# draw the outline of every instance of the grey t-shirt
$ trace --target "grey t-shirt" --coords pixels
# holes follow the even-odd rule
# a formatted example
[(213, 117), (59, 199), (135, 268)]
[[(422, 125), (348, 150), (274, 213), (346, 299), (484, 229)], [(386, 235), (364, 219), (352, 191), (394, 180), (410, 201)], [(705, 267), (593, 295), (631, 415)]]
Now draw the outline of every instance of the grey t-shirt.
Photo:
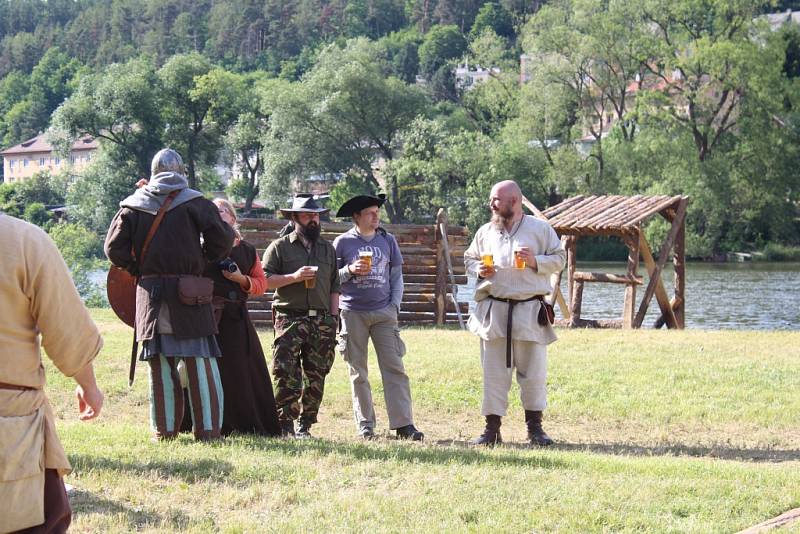
[(363, 239), (353, 228), (342, 234), (335, 239), (333, 245), (336, 250), (337, 266), (340, 269), (356, 260), (360, 250), (369, 250), (373, 253), (372, 268), (369, 274), (361, 276), (353, 276), (341, 284), (340, 308), (349, 310), (362, 311), (373, 311), (385, 308), (392, 302), (392, 289), (390, 277), (391, 268), (401, 270), (403, 261), (400, 249), (395, 238), (390, 234), (385, 234), (379, 230), (370, 240)]

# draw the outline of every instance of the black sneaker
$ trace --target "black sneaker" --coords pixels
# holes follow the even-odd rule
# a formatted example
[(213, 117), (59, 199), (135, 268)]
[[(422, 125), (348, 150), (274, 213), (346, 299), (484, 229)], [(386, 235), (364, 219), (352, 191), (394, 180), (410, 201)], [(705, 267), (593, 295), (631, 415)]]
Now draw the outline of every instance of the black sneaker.
[(373, 429), (370, 427), (362, 427), (359, 431), (359, 435), (362, 439), (367, 440), (371, 440), (375, 438), (375, 434)]
[(294, 421), (290, 420), (286, 420), (284, 421), (280, 421), (281, 432), (281, 436), (285, 438), (293, 438), (296, 436), (294, 428)]
[(409, 439), (413, 441), (422, 441), (424, 438), (424, 433), (415, 428), (414, 424), (410, 424), (396, 429), (396, 434), (398, 439)]
[(298, 439), (308, 439), (312, 438), (310, 431), (312, 424), (301, 420), (298, 427), (297, 431), (294, 436)]

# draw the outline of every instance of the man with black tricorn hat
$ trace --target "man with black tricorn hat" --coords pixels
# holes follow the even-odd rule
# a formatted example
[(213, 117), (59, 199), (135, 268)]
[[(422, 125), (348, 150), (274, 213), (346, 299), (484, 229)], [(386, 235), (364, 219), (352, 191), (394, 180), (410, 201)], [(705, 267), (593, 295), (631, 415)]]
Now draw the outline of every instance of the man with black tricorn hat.
[(337, 212), (337, 217), (351, 217), (354, 223), (352, 228), (334, 240), (341, 284), (341, 298), (340, 302), (342, 323), (339, 347), (344, 359), (348, 363), (352, 391), (354, 415), (359, 435), (367, 440), (373, 438), (376, 420), (368, 374), (368, 341), (372, 339), (381, 373), (390, 428), (396, 431), (398, 438), (419, 441), (425, 436), (414, 426), (409, 381), (402, 359), (406, 348), (399, 334), (398, 317), (403, 294), (402, 255), (395, 237), (380, 227), (379, 212), (386, 196), (381, 194), (377, 197), (365, 195), (355, 196), (344, 203)]
[[(336, 266), (336, 256), (333, 246), (320, 235), (320, 214), (330, 211), (319, 206), (312, 194), (297, 194), (291, 208), (281, 209), (282, 214), (292, 221), (294, 229), (271, 243), (264, 254), (262, 263), (270, 288), (277, 288), (273, 302), (275, 337), (273, 348), (273, 370), (276, 406), (283, 435), (287, 437), (310, 438), (310, 427), (316, 422), (324, 391), (325, 378), (333, 365), (336, 330), (338, 325), (340, 283)], [(294, 422), (298, 418), (299, 425), (295, 433)]]

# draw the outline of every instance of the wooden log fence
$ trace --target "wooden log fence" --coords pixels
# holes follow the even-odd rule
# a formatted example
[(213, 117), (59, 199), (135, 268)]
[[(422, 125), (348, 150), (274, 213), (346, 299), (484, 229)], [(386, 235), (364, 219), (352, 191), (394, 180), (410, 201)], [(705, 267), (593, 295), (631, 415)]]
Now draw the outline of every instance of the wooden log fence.
[[(404, 295), (399, 316), (400, 324), (459, 325), (459, 315), (468, 313), (468, 302), (456, 302), (456, 285), (467, 283), (463, 254), (469, 244), (466, 228), (446, 223), (446, 213), (440, 212), (440, 217), (444, 217), (445, 225), (438, 217), (435, 224), (428, 225), (412, 224), (388, 224), (382, 226), (396, 237), (403, 255)], [(239, 221), (244, 239), (254, 245), (261, 258), (268, 244), (277, 237), (280, 230), (287, 224), (287, 220), (243, 218)], [(269, 290), (265, 295), (250, 299), (248, 306), (252, 319), (257, 326), (270, 326), (272, 319), (271, 306), (273, 291)], [(322, 221), (322, 236), (332, 242), (335, 237), (351, 228), (352, 223)], [(443, 237), (447, 238), (447, 246), (443, 242)], [(448, 264), (452, 270), (452, 276), (448, 269)]]

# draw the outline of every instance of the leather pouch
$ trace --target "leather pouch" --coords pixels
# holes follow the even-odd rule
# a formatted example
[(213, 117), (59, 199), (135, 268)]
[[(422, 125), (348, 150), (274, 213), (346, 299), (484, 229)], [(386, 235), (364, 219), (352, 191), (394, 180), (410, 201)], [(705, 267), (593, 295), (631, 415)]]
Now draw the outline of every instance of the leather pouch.
[(213, 280), (209, 278), (193, 276), (181, 276), (178, 280), (178, 296), (181, 303), (190, 306), (196, 306), (208, 304), (212, 303), (213, 291)]
[(540, 303), (540, 307), (537, 318), (539, 325), (544, 326), (550, 325), (554, 324), (555, 316), (554, 311), (554, 307), (550, 304), (542, 300)]

